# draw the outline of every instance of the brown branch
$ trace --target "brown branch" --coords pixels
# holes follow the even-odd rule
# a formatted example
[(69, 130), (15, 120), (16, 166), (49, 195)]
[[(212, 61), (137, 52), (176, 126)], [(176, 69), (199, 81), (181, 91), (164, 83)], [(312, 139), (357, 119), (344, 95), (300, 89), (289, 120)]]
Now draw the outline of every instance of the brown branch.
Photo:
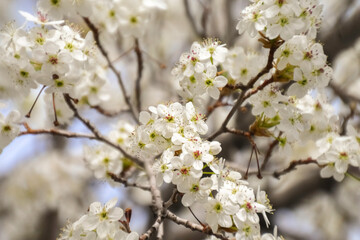
[(156, 219), (154, 223), (145, 233), (141, 235), (140, 240), (145, 240), (149, 238), (152, 234), (158, 230), (164, 218), (166, 209), (163, 206), (163, 202), (161, 197), (161, 193), (158, 187), (157, 187), (155, 175), (154, 175), (152, 167), (149, 161), (144, 161), (144, 166), (146, 174), (147, 174), (150, 186), (150, 190), (152, 195), (152, 202), (153, 210), (156, 215)]
[(105, 58), (107, 62), (109, 67), (113, 72), (116, 76), (118, 81), (126, 103), (128, 106), (132, 114), (133, 119), (138, 123), (139, 123), (137, 116), (133, 107), (131, 103), (130, 98), (127, 94), (125, 86), (120, 73), (115, 67), (109, 57), (108, 54), (102, 45), (100, 41), (99, 34), (99, 32), (95, 25), (88, 19), (90, 18), (83, 17), (83, 19), (89, 28), (93, 33), (94, 34), (94, 38), (100, 51)]
[(107, 117), (113, 117), (118, 115), (124, 112), (130, 112), (130, 110), (128, 110), (128, 109), (115, 112), (111, 112), (99, 106), (91, 106), (90, 104), (90, 108), (94, 109), (95, 110), (99, 113)]
[(259, 164), (259, 162), (258, 155), (259, 151), (255, 142), (252, 137), (252, 133), (238, 129), (232, 129), (226, 128), (225, 132), (231, 133), (237, 135), (243, 136), (247, 138), (252, 146), (252, 149), (247, 169), (244, 176), (244, 179), (247, 179), (250, 165), (252, 158), (253, 152), (255, 152), (255, 154), (257, 165), (258, 172), (257, 176), (260, 180), (262, 178), (261, 171)]
[(58, 129), (32, 129), (27, 123), (23, 123), (23, 125), (26, 129), (26, 131), (21, 132), (20, 131), (19, 136), (28, 135), (35, 135), (46, 134), (58, 136), (62, 136), (68, 138), (80, 138), (95, 139), (97, 138), (93, 135), (80, 133), (76, 133)]
[(73, 103), (69, 95), (64, 93), (64, 97), (65, 101), (69, 107), (73, 112), (75, 117), (79, 119), (94, 135), (95, 139), (99, 141), (103, 142), (113, 147), (121, 152), (124, 156), (125, 157), (131, 160), (138, 165), (143, 167), (144, 165), (143, 161), (129, 154), (120, 146), (112, 142), (103, 136), (91, 122), (87, 119), (81, 116), (76, 108)]
[(222, 98), (220, 98), (220, 99), (216, 101), (213, 105), (209, 106), (208, 106), (206, 115), (205, 115), (207, 118), (212, 114), (215, 109), (220, 107), (227, 106), (233, 106), (232, 104), (228, 103), (222, 102)]
[(207, 35), (207, 24), (209, 13), (211, 12), (211, 8), (208, 5), (210, 4), (205, 4), (200, 1), (200, 5), (201, 4), (203, 8), (203, 12), (201, 18), (201, 25), (203, 29), (202, 34), (202, 35), (204, 39)]
[(238, 89), (243, 90), (247, 90), (246, 87), (247, 86), (241, 83), (240, 83), (233, 85), (228, 84), (223, 88), (226, 88), (232, 90), (240, 90)]
[(317, 166), (320, 166), (317, 161), (310, 158), (309, 158), (305, 160), (295, 160), (291, 161), (289, 166), (286, 168), (280, 171), (276, 171), (272, 174), (275, 178), (279, 179), (280, 177), (281, 176), (286, 174), (292, 171), (296, 170), (296, 166), (301, 165), (313, 164), (312, 163), (319, 165)]
[(184, 5), (186, 14), (187, 17), (190, 22), (190, 25), (194, 32), (202, 39), (206, 37), (205, 32), (197, 29), (195, 20), (191, 13), (189, 3), (191, 1), (187, 0), (183, 0)]
[(143, 70), (143, 57), (142, 52), (139, 45), (139, 41), (136, 37), (135, 41), (135, 45), (134, 49), (137, 59), (137, 76), (135, 84), (135, 92), (137, 108), (138, 112), (142, 111), (141, 110), (141, 89), (140, 84), (142, 76)]
[(228, 114), (225, 119), (220, 128), (208, 138), (209, 142), (213, 140), (218, 136), (225, 132), (226, 130), (227, 125), (237, 110), (245, 100), (254, 94), (261, 90), (274, 81), (273, 77), (269, 78), (271, 79), (266, 80), (259, 86), (255, 89), (252, 90), (245, 95), (245, 94), (249, 89), (253, 88), (254, 84), (258, 81), (259, 78), (266, 74), (271, 70), (273, 66), (274, 54), (276, 50), (283, 42), (270, 42), (271, 45), (268, 57), (267, 64), (255, 77), (250, 80), (241, 93), (233, 107)]
[(164, 201), (163, 207), (167, 209), (168, 208), (172, 205), (177, 202), (177, 199), (179, 195), (179, 193), (176, 187), (174, 186), (172, 195), (170, 197), (165, 203)]
[[(270, 159), (273, 150), (278, 144), (279, 143), (277, 139), (275, 139), (269, 146), (260, 169), (263, 170), (265, 169), (266, 165)], [(278, 137), (280, 137), (281, 133), (280, 133)]]
[(147, 233), (142, 234), (139, 239), (140, 240), (145, 240), (149, 238), (150, 238), (151, 235), (155, 232), (157, 232), (161, 225), (164, 219), (165, 218), (161, 215), (158, 215), (154, 223), (146, 232)]
[(344, 117), (343, 122), (341, 128), (341, 133), (339, 134), (344, 135), (346, 134), (346, 131), (347, 125), (350, 119), (355, 115), (356, 105), (356, 104), (352, 102), (352, 103), (349, 104), (350, 112), (349, 114)]
[(181, 225), (194, 231), (196, 231), (204, 233), (208, 235), (211, 235), (223, 240), (228, 240), (228, 238), (223, 235), (219, 233), (215, 233), (209, 228), (205, 228), (199, 224), (198, 224), (191, 222), (190, 221), (179, 217), (170, 211), (168, 209), (165, 216), (166, 218), (171, 220), (179, 225)]
[(146, 186), (142, 186), (136, 183), (129, 183), (127, 179), (118, 176), (113, 173), (108, 172), (107, 175), (111, 177), (115, 182), (121, 183), (126, 187), (134, 187), (139, 188), (146, 191), (150, 191), (150, 187)]

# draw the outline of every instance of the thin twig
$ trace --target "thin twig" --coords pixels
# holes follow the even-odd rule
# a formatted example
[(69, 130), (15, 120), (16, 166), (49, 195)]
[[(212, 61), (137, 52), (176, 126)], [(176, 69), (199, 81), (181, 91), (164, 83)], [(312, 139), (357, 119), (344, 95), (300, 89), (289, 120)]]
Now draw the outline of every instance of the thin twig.
[(25, 116), (26, 118), (30, 118), (32, 112), (34, 107), (35, 107), (36, 103), (38, 100), (38, 99), (42, 92), (46, 87), (46, 85), (43, 85), (43, 86), (40, 90), (29, 111)]
[(54, 126), (59, 126), (59, 122), (58, 121), (56, 108), (55, 101), (55, 93), (52, 93), (52, 102), (53, 106), (54, 118), (54, 123), (53, 121)]
[(132, 105), (130, 99), (129, 95), (127, 94), (125, 86), (120, 73), (115, 67), (109, 57), (108, 54), (102, 45), (100, 41), (99, 34), (99, 32), (95, 25), (89, 20), (89, 18), (84, 17), (83, 19), (89, 28), (93, 33), (94, 34), (94, 38), (100, 51), (105, 58), (107, 62), (109, 67), (113, 72), (116, 76), (118, 81), (126, 103), (131, 111), (133, 119), (138, 123), (139, 123), (135, 110)]
[(232, 106), (234, 105), (229, 103), (223, 102), (222, 101), (222, 97), (220, 97), (213, 105), (209, 106), (208, 106), (206, 115), (205, 115), (208, 119), (211, 114), (212, 114), (215, 109), (220, 107), (227, 106)]
[(260, 179), (262, 178), (261, 174), (261, 170), (259, 165), (259, 161), (258, 154), (259, 151), (255, 142), (252, 137), (252, 133), (250, 132), (245, 131), (237, 129), (231, 129), (227, 128), (226, 127), (225, 132), (231, 133), (237, 135), (243, 136), (247, 138), (252, 146), (252, 149), (250, 157), (248, 164), (247, 170), (245, 174), (244, 178), (247, 179), (250, 165), (252, 158), (253, 153), (255, 150), (255, 155), (257, 163), (258, 175), (256, 176)]
[(157, 59), (144, 50), (141, 50), (143, 54), (144, 52), (145, 56), (146, 54), (148, 58), (153, 61), (157, 64), (158, 64), (158, 66), (162, 69), (163, 69), (167, 68), (166, 64), (165, 64), (161, 62)]
[(344, 117), (343, 122), (341, 128), (341, 133), (339, 134), (344, 135), (346, 134), (346, 131), (347, 125), (350, 119), (355, 115), (356, 105), (354, 102), (349, 103), (350, 113)]
[[(277, 139), (276, 139), (270, 144), (265, 156), (262, 164), (260, 168), (262, 170), (264, 170), (272, 154), (273, 149), (275, 148), (278, 143), (279, 143)], [(280, 137), (281, 134), (280, 133), (278, 137)]]
[(75, 117), (79, 119), (95, 136), (95, 139), (99, 141), (103, 142), (113, 147), (121, 152), (124, 156), (125, 157), (129, 159), (138, 165), (142, 167), (144, 166), (144, 162), (139, 159), (129, 154), (120, 146), (112, 142), (103, 136), (91, 122), (87, 119), (81, 116), (76, 108), (68, 94), (64, 94), (64, 98), (66, 102), (69, 107), (73, 112)]
[(179, 225), (185, 226), (187, 228), (191, 229), (191, 230), (200, 232), (204, 233), (208, 235), (211, 235), (223, 240), (229, 240), (228, 238), (223, 235), (219, 233), (215, 233), (209, 228), (205, 228), (199, 224), (194, 223), (189, 221), (190, 220), (184, 219), (179, 217), (170, 211), (168, 209), (165, 216), (166, 218), (171, 220)]
[(141, 110), (141, 89), (140, 85), (143, 71), (143, 57), (141, 49), (140, 48), (139, 41), (136, 37), (135, 41), (135, 45), (134, 49), (137, 59), (137, 76), (135, 84), (135, 92), (137, 108), (138, 112), (142, 111)]
[(290, 162), (290, 165), (286, 168), (280, 171), (276, 171), (272, 174), (274, 177), (279, 179), (280, 177), (281, 176), (286, 174), (294, 170), (296, 170), (296, 166), (301, 165), (313, 164), (312, 163), (319, 165), (317, 166), (320, 166), (317, 161), (310, 158), (309, 158), (305, 160), (294, 160)]
[(150, 187), (146, 186), (142, 186), (136, 183), (129, 183), (127, 179), (123, 178), (118, 176), (113, 173), (108, 172), (107, 175), (108, 175), (116, 182), (122, 183), (125, 187), (134, 187), (139, 188), (146, 191), (150, 191)]
[(90, 108), (91, 108), (95, 110), (99, 113), (105, 116), (109, 117), (113, 117), (125, 112), (130, 112), (129, 108), (124, 110), (111, 112), (99, 106), (91, 106), (90, 104)]
[(20, 131), (19, 136), (28, 135), (35, 135), (46, 134), (58, 136), (62, 136), (68, 138), (82, 138), (93, 139), (97, 139), (96, 136), (88, 134), (78, 133), (71, 132), (59, 129), (32, 129), (27, 123), (23, 123), (23, 125), (26, 129), (26, 131), (21, 132)]
[(112, 60), (112, 63), (119, 61), (120, 59), (130, 53), (134, 48), (135, 47), (131, 47), (131, 48), (127, 50), (118, 56), (116, 59)]
[(190, 7), (189, 4), (190, 1), (188, 0), (183, 0), (184, 5), (185, 9), (186, 15), (190, 22), (190, 25), (194, 32), (202, 39), (206, 37), (205, 34), (205, 32), (203, 31), (198, 30), (197, 26), (196, 25), (195, 19), (191, 13)]
[(177, 202), (177, 199), (179, 195), (179, 193), (176, 187), (174, 187), (173, 190), (173, 192), (169, 199), (163, 204), (163, 207), (167, 209), (168, 208), (172, 205)]

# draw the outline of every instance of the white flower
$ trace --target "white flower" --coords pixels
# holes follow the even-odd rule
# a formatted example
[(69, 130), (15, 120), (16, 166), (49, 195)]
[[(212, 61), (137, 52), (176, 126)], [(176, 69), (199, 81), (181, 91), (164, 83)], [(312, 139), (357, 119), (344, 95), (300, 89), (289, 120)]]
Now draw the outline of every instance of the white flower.
[(227, 84), (228, 80), (223, 76), (216, 76), (217, 72), (217, 70), (215, 66), (213, 65), (211, 65), (207, 68), (206, 73), (203, 73), (202, 82), (203, 88), (205, 88), (207, 92), (212, 98), (217, 99), (219, 98), (220, 92), (218, 88), (223, 87)]
[(228, 201), (226, 197), (220, 196), (222, 194), (218, 193), (215, 199), (212, 199), (207, 202), (205, 206), (206, 212), (206, 222), (208, 223), (211, 228), (213, 232), (217, 232), (219, 226), (222, 227), (226, 228), (230, 228), (233, 224), (232, 220), (231, 215), (235, 214), (238, 210), (238, 206), (233, 204), (229, 201)]
[(149, 20), (149, 9), (143, 5), (143, 0), (133, 0), (131, 1), (119, 1), (118, 5), (114, 5), (119, 8), (119, 20), (121, 31), (125, 36), (129, 35), (137, 38), (143, 35), (145, 31), (147, 24)]
[(84, 149), (84, 153), (86, 161), (90, 164), (90, 168), (94, 171), (95, 177), (101, 179), (106, 178), (110, 178), (107, 173), (120, 174), (123, 168), (123, 162), (121, 161), (121, 157), (120, 152), (107, 145), (99, 145), (95, 147), (91, 147), (85, 146)]
[(19, 134), (20, 130), (19, 124), (20, 118), (20, 114), (17, 110), (12, 110), (4, 119), (4, 117), (0, 112), (0, 152), (1, 152), (3, 148), (7, 145)]
[(211, 64), (216, 64), (224, 62), (228, 51), (227, 47), (226, 49), (224, 44), (219, 45), (219, 42), (211, 39), (208, 39), (204, 41), (204, 45), (200, 50), (199, 57), (201, 61), (208, 60), (210, 60)]
[(237, 31), (238, 30), (239, 34), (241, 34), (245, 31), (249, 32), (249, 33), (251, 37), (255, 37), (258, 31), (263, 31), (266, 26), (267, 22), (266, 18), (263, 16), (263, 12), (259, 9), (257, 5), (252, 5), (254, 6), (249, 6), (243, 10), (241, 14), (242, 16), (236, 27)]
[(237, 233), (236, 234), (236, 240), (253, 240), (256, 235), (257, 237), (260, 233), (260, 228), (259, 224), (255, 224), (251, 222), (247, 221), (247, 222), (238, 221), (237, 217), (236, 219), (235, 217), (234, 220), (235, 224), (238, 229)]
[(169, 184), (172, 180), (173, 176), (173, 167), (171, 163), (172, 159), (174, 158), (174, 154), (175, 153), (168, 149), (163, 152), (163, 153), (160, 159), (155, 161), (154, 165), (153, 166), (154, 172), (156, 175), (157, 185), (160, 186), (164, 181)]
[(359, 157), (360, 150), (359, 145), (356, 140), (352, 137), (344, 136), (339, 136), (333, 140), (330, 149), (318, 158), (319, 164), (326, 164), (326, 166), (322, 169), (320, 173), (322, 177), (327, 178), (333, 176), (337, 181), (341, 181), (343, 179), (346, 172), (349, 164), (355, 167), (359, 166)]
[(199, 170), (203, 169), (203, 163), (208, 163), (212, 161), (214, 157), (209, 153), (210, 149), (210, 145), (208, 142), (192, 141), (188, 141), (183, 145), (182, 150), (183, 151), (181, 155), (180, 155), (184, 160), (193, 162), (193, 165), (195, 169)]
[(184, 194), (181, 200), (182, 204), (186, 207), (192, 206), (191, 205), (195, 202), (202, 203), (206, 201), (213, 183), (211, 179), (211, 178), (206, 177), (206, 178), (199, 179), (195, 179), (193, 178), (183, 184), (179, 184), (177, 187), (179, 192), (184, 193)]
[(191, 122), (189, 122), (191, 127), (193, 127), (195, 131), (202, 135), (207, 133), (208, 127), (204, 120), (204, 118), (205, 118), (203, 114), (197, 112), (194, 106), (191, 102), (190, 102), (186, 104), (186, 110), (185, 115), (186, 113), (187, 119)]
[(105, 238), (107, 234), (111, 227), (111, 223), (120, 220), (123, 215), (123, 211), (121, 208), (115, 207), (117, 200), (115, 197), (107, 202), (104, 206), (99, 202), (95, 202), (91, 204), (89, 208), (89, 212), (88, 216), (84, 219), (82, 224), (85, 230), (90, 230), (88, 231), (96, 230), (96, 232), (100, 238)]
[(194, 168), (193, 165), (194, 161), (192, 158), (188, 158), (182, 159), (179, 157), (173, 157), (171, 161), (172, 166), (174, 170), (173, 176), (172, 183), (176, 185), (181, 185), (186, 183), (184, 182), (190, 182), (192, 178), (199, 179), (202, 175), (202, 171)]

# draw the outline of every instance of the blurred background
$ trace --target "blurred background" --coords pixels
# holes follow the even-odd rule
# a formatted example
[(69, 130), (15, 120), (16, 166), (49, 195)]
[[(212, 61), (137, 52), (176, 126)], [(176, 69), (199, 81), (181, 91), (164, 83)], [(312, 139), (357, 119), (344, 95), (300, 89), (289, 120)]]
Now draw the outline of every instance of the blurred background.
[[(120, 206), (124, 208), (129, 207), (133, 209), (132, 229), (140, 233), (145, 231), (152, 220), (152, 214), (147, 205), (150, 201), (150, 196), (144, 191), (133, 189), (125, 189), (120, 186), (112, 187), (108, 183), (95, 180), (83, 159), (83, 145), (90, 141), (47, 136), (21, 136), (14, 140), (0, 155), (0, 240), (43, 240), (56, 239), (60, 230), (69, 220), (74, 221), (84, 214), (92, 201), (105, 202), (115, 196), (119, 198)], [(178, 100), (176, 93), (177, 85), (170, 73), (182, 53), (189, 50), (192, 42), (208, 37), (218, 38), (229, 47), (238, 46), (255, 51), (261, 48), (260, 44), (246, 34), (239, 36), (235, 28), (243, 8), (250, 3), (244, 0), (167, 0), (168, 10), (159, 12), (149, 25), (150, 29), (141, 42), (142, 49), (150, 56), (145, 58), (144, 74), (141, 87), (146, 90), (142, 94), (143, 110), (151, 105)], [(342, 240), (340, 239), (360, 240), (360, 182), (347, 178), (339, 184), (331, 179), (321, 179), (317, 166), (299, 166), (298, 169), (278, 179), (268, 176), (261, 180), (251, 175), (249, 181), (255, 190), (259, 184), (267, 193), (275, 211), (270, 217), (271, 225), (267, 230), (264, 223), (262, 229), (272, 232), (277, 224), (279, 233), (287, 239)], [(360, 0), (321, 0), (324, 6), (323, 21), (317, 40), (323, 44), (330, 64), (334, 70), (334, 77), (328, 89), (328, 97), (343, 121), (350, 111), (350, 103), (355, 103), (359, 113), (360, 87)], [(225, 135), (218, 139), (223, 144), (222, 156), (241, 168), (245, 168), (250, 154), (250, 147), (247, 139)], [(20, 26), (25, 22), (17, 10), (22, 10), (34, 14), (36, 10), (36, 0), (0, 0), (0, 22), (2, 26), (11, 21)], [(134, 85), (132, 81), (136, 75), (136, 59), (134, 53), (130, 53), (116, 61), (116, 65), (121, 72), (130, 92)], [(205, 236), (190, 231), (169, 221), (165, 221), (165, 239), (201, 239)], [(50, 128), (52, 121), (45, 106), (47, 100), (41, 99), (29, 121), (32, 127)], [(85, 109), (84, 114), (94, 122), (105, 135), (118, 122), (119, 118), (110, 118), (102, 115), (91, 109)], [(119, 36), (113, 44), (105, 45), (112, 59), (116, 59), (133, 45), (130, 40)], [(38, 92), (34, 91), (33, 95), (25, 101), (3, 107), (0, 111), (5, 112), (14, 107), (25, 113)], [(227, 109), (223, 108), (216, 110), (209, 120), (210, 129), (215, 129), (221, 122)], [(246, 129), (252, 122), (251, 114), (235, 117), (232, 124), (236, 125), (241, 129)], [(285, 168), (289, 164), (275, 154), (270, 161), (267, 171)], [(187, 209), (177, 204), (171, 209), (181, 216), (196, 221)], [(117, 86), (111, 94), (116, 100), (115, 107), (125, 106)], [(77, 121), (73, 121), (69, 127), (73, 131), (86, 132), (86, 128)], [(171, 186), (163, 186), (164, 200), (171, 194)], [(80, 19), (75, 18), (70, 20), (82, 28), (87, 28)], [(266, 147), (270, 142), (256, 139), (260, 146)], [(355, 126), (359, 126), (359, 118), (356, 116), (351, 119)], [(160, 68), (157, 62), (164, 63), (166, 68)], [(195, 213), (201, 218), (203, 214), (195, 209)], [(119, 119), (131, 120), (125, 115)], [(109, 80), (114, 77), (109, 73)], [(354, 174), (360, 174), (354, 170)]]

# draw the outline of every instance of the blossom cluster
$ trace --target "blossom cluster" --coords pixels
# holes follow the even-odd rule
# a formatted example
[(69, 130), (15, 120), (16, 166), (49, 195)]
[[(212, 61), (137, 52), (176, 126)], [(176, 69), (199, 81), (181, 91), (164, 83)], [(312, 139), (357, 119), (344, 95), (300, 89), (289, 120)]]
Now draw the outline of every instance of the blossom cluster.
[[(323, 90), (328, 84), (332, 76), (332, 70), (326, 62), (327, 58), (320, 43), (315, 42), (316, 31), (321, 21), (321, 15), (322, 6), (316, 1), (291, 1), (263, 0), (265, 1), (256, 1), (242, 12), (243, 18), (239, 23), (238, 28), (240, 33), (246, 30), (254, 37), (258, 31), (264, 39), (280, 41), (280, 45), (274, 53), (274, 61), (270, 79), (274, 81), (260, 92), (250, 97), (246, 102), (252, 105), (252, 114), (257, 118), (250, 128), (256, 136), (275, 137), (279, 142), (279, 150), (286, 153), (288, 160), (300, 158), (315, 158), (322, 167), (321, 177), (333, 177), (340, 182), (344, 177), (349, 165), (358, 167), (360, 159), (358, 155), (360, 147), (355, 138), (356, 130), (352, 129), (352, 136), (340, 136), (340, 125), (335, 111), (327, 101)], [(305, 154), (298, 152), (311, 144), (318, 149), (308, 148)], [(288, 83), (284, 92), (280, 83)], [(247, 69), (243, 72), (252, 72)]]
[(130, 138), (128, 149), (141, 159), (151, 159), (161, 154), (160, 158), (156, 158), (153, 167), (159, 186), (164, 182), (176, 185), (178, 191), (183, 194), (181, 202), (184, 206), (189, 207), (197, 203), (201, 203), (206, 213), (206, 221), (215, 233), (220, 229), (236, 229), (237, 238), (257, 236), (260, 232), (258, 213), (262, 213), (267, 224), (270, 224), (265, 214), (271, 212), (271, 207), (265, 193), (259, 189), (256, 196), (246, 181), (240, 179), (242, 175), (225, 167), (225, 160), (215, 157), (221, 151), (220, 142), (203, 140), (200, 136), (207, 132), (208, 127), (204, 121), (203, 115), (197, 112), (190, 101), (184, 106), (177, 102), (167, 105), (161, 104), (156, 107), (149, 107), (149, 111), (141, 111), (140, 118), (141, 124)]
[(120, 219), (123, 217), (124, 213), (123, 209), (116, 207), (117, 199), (116, 198), (109, 200), (104, 206), (99, 202), (94, 202), (89, 206), (89, 210), (87, 214), (83, 215), (80, 219), (73, 223), (69, 223), (63, 230), (63, 231), (58, 239), (61, 240), (76, 240), (80, 239), (93, 240), (105, 240), (109, 239), (124, 240), (138, 240), (139, 236), (136, 232), (130, 231), (129, 226), (129, 222), (123, 221)]
[(75, 1), (71, 0), (57, 0), (53, 1), (47, 0), (40, 0), (36, 3), (38, 8), (44, 15), (48, 15), (53, 20), (59, 20), (67, 17), (79, 15), (82, 17), (87, 17), (102, 30), (106, 30), (106, 33), (113, 34), (120, 32), (122, 35), (126, 36), (141, 37), (145, 32), (146, 26), (149, 22), (153, 11), (158, 9), (163, 10), (167, 8), (167, 5), (165, 1), (153, 0), (134, 0), (130, 1), (122, 0), (104, 0), (100, 1), (90, 0), (79, 0)]
[(319, 0), (308, 0), (304, 1), (288, 0), (252, 0), (253, 4), (245, 8), (242, 12), (242, 17), (237, 26), (237, 28), (240, 34), (245, 31), (249, 32), (250, 36), (255, 37), (259, 31), (260, 32), (270, 39), (275, 39), (279, 37), (287, 41), (295, 35), (304, 34), (313, 40), (316, 36), (317, 30), (320, 25), (322, 18), (321, 19), (322, 6), (319, 2)]
[[(84, 146), (84, 154), (85, 160), (88, 164), (89, 168), (94, 172), (94, 176), (98, 179), (108, 180), (110, 184), (115, 184), (110, 175), (111, 174), (120, 175), (124, 171), (132, 164), (131, 160), (124, 157), (122, 153), (110, 146), (103, 144), (99, 145), (91, 146)], [(134, 126), (124, 121), (120, 120), (117, 124), (115, 128), (109, 134), (109, 139), (124, 147), (128, 146), (130, 139), (130, 135), (134, 130)]]
[(172, 69), (172, 73), (179, 82), (181, 89), (179, 93), (187, 102), (191, 101), (197, 106), (201, 106), (207, 95), (214, 99), (218, 99), (220, 95), (219, 89), (225, 86), (228, 81), (226, 77), (217, 72), (217, 67), (225, 61), (228, 51), (224, 44), (220, 44), (220, 42), (212, 39), (208, 39), (201, 44), (195, 41), (192, 45), (190, 51), (182, 54), (176, 67)]
[[(123, 94), (134, 118), (139, 114), (139, 126), (134, 126), (122, 119), (106, 137), (99, 134), (90, 121), (81, 117), (77, 107), (86, 105), (97, 108), (109, 100), (106, 63), (120, 77), (107, 54), (107, 45), (101, 45), (102, 40), (121, 36), (135, 38), (136, 43), (144, 36), (154, 14), (167, 8), (166, 0), (37, 0), (37, 17), (21, 11), (27, 21), (35, 22), (35, 27), (28, 29), (24, 26), (16, 28), (10, 23), (0, 33), (0, 99), (25, 99), (36, 89), (45, 92), (45, 100), (49, 113), (54, 111), (56, 122), (66, 125), (75, 114), (94, 135), (78, 135), (102, 141), (99, 145), (83, 147), (85, 161), (97, 179), (106, 180), (115, 185), (114, 177), (133, 176), (140, 182), (146, 171), (135, 163), (150, 162), (158, 186), (149, 186), (155, 200), (154, 189), (165, 183), (173, 185), (181, 197), (183, 207), (197, 207), (205, 213), (204, 220), (214, 234), (219, 233), (229, 238), (255, 240), (280, 240), (276, 233), (260, 235), (260, 214), (268, 228), (270, 223), (267, 216), (273, 211), (266, 193), (258, 188), (254, 190), (240, 173), (227, 167), (226, 160), (218, 156), (222, 150), (220, 142), (205, 138), (209, 128), (203, 110), (208, 99), (233, 101), (236, 94), (241, 93), (233, 109), (219, 131), (226, 129), (228, 121), (239, 106), (249, 110), (255, 119), (249, 127), (248, 137), (256, 152), (257, 137), (265, 137), (278, 142), (277, 151), (286, 161), (297, 159), (314, 159), (321, 168), (320, 177), (332, 177), (341, 182), (350, 167), (360, 167), (360, 134), (351, 124), (347, 124), (347, 132), (342, 131), (338, 115), (327, 100), (324, 90), (332, 77), (332, 70), (328, 63), (321, 44), (315, 41), (316, 31), (320, 24), (322, 7), (318, 0), (251, 0), (252, 4), (242, 11), (242, 17), (237, 26), (239, 33), (249, 32), (251, 37), (258, 37), (264, 48), (262, 53), (255, 53), (238, 46), (231, 48), (214, 39), (207, 39), (202, 42), (194, 42), (188, 52), (184, 52), (171, 72), (180, 87), (179, 93), (184, 103), (174, 102), (149, 107), (147, 111), (141, 111), (141, 105), (139, 100), (139, 111), (133, 110), (125, 89)], [(130, 230), (130, 217), (120, 208), (116, 207), (117, 200), (113, 199), (103, 205), (99, 202), (92, 203), (87, 213), (74, 223), (68, 223), (58, 240), (104, 240), (108, 239), (125, 240), (139, 240), (139, 234)], [(0, 113), (0, 151), (20, 133), (20, 123), (29, 131), (20, 134), (33, 133), (17, 111), (12, 111), (5, 117)], [(63, 19), (77, 15), (92, 31), (84, 33), (71, 26), (64, 25)], [(52, 130), (43, 132), (75, 137), (76, 133)], [(40, 173), (38, 181), (48, 188), (44, 179)], [(134, 49), (138, 56), (142, 51), (137, 44)], [(142, 60), (140, 56), (138, 63), (141, 72)], [(69, 109), (73, 101), (79, 105)], [(130, 175), (125, 174), (131, 168)]]
[[(41, 26), (36, 26), (28, 30), (23, 26), (19, 28), (15, 28), (11, 22), (1, 33), (2, 38), (0, 50), (2, 67), (1, 74), (6, 77), (1, 79), (0, 84), (4, 91), (1, 92), (1, 98), (11, 99), (16, 97), (24, 99), (28, 97), (31, 89), (36, 89), (42, 86), (45, 90), (46, 95), (51, 94), (44, 99), (52, 107), (51, 100), (57, 108), (60, 123), (67, 123), (72, 116), (71, 112), (67, 107), (62, 95), (67, 94), (74, 98), (79, 99), (81, 103), (93, 106), (97, 106), (107, 100), (109, 96), (104, 89), (106, 81), (105, 74), (105, 69), (98, 64), (103, 62), (97, 53), (92, 34), (90, 31), (84, 39), (80, 32), (74, 28), (67, 26), (60, 26), (58, 22), (45, 25), (40, 21)], [(26, 13), (21, 13), (29, 20), (35, 21), (32, 16)]]

